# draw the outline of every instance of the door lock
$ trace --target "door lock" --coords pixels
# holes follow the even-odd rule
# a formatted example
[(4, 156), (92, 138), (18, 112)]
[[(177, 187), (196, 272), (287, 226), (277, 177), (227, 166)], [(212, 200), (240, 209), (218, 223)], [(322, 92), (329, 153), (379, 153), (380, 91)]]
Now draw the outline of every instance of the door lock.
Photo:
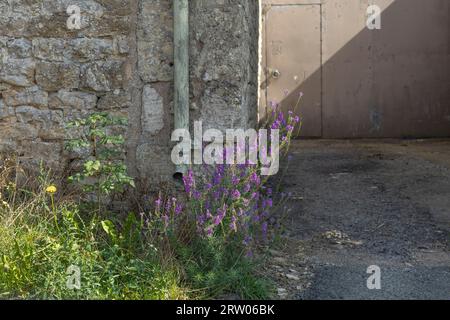
[(277, 69), (273, 69), (272, 71), (271, 69), (271, 74), (272, 78), (277, 79), (281, 76), (281, 72)]

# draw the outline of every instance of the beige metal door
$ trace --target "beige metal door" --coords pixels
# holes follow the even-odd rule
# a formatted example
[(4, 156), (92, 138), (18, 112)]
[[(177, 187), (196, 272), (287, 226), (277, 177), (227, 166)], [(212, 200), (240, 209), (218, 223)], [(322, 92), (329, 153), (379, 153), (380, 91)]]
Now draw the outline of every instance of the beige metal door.
[[(300, 91), (305, 92), (299, 111), (303, 117), (303, 127), (300, 135), (306, 137), (340, 138), (405, 137), (433, 137), (450, 136), (450, 81), (449, 28), (450, 0), (263, 0), (263, 35), (262, 68), (263, 72), (260, 115), (270, 112), (270, 101), (281, 102), (284, 110), (288, 110), (295, 105)], [(380, 7), (381, 15), (380, 29), (367, 28), (368, 8), (375, 3)], [(286, 97), (284, 91), (290, 92)]]
[(321, 65), (321, 6), (317, 4), (304, 4), (312, 1), (276, 0), (278, 1), (267, 1), (263, 11), (264, 17), (265, 34), (264, 39), (264, 50), (265, 80), (263, 86), (268, 113), (272, 102), (280, 103), (284, 111), (292, 110), (297, 103), (300, 92), (305, 93), (297, 110), (304, 121), (300, 135), (306, 137), (322, 137), (322, 109), (321, 96), (322, 88)]

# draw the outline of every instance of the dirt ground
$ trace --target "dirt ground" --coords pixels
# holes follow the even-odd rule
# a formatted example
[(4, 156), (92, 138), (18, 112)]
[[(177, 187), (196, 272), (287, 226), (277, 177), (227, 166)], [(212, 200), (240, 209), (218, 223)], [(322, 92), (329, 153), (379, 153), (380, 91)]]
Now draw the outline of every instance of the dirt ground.
[[(450, 299), (450, 140), (358, 140), (350, 141), (304, 140), (294, 142), (288, 168), (283, 177), (283, 191), (291, 194), (291, 200), (286, 204), (287, 214), (285, 221), (287, 228), (278, 250), (272, 250), (272, 258), (267, 270), (277, 282), (278, 298), (285, 299)], [(368, 290), (367, 285), (367, 268), (372, 265), (380, 266), (381, 272), (381, 290)]]

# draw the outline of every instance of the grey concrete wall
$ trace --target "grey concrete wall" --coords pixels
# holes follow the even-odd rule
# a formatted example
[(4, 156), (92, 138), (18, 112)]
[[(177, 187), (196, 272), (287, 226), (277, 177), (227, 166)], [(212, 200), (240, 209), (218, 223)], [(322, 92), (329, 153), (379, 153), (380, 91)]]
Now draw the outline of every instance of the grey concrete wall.
[[(174, 169), (170, 160), (171, 143), (170, 138), (173, 126), (173, 31), (172, 0), (0, 0), (0, 152), (17, 153), (22, 162), (35, 166), (42, 159), (59, 172), (68, 172), (80, 159), (80, 155), (67, 154), (63, 149), (65, 134), (63, 128), (66, 122), (94, 111), (103, 110), (127, 116), (130, 122), (127, 132), (126, 156), (131, 174), (136, 177), (140, 190), (152, 189), (162, 182), (170, 181)], [(224, 128), (253, 126), (256, 122), (257, 87), (258, 1), (238, 0), (190, 0), (191, 54), (191, 120), (204, 120), (205, 127)], [(69, 5), (77, 5), (81, 8), (82, 26), (80, 30), (69, 30), (66, 26), (68, 15), (65, 11)]]

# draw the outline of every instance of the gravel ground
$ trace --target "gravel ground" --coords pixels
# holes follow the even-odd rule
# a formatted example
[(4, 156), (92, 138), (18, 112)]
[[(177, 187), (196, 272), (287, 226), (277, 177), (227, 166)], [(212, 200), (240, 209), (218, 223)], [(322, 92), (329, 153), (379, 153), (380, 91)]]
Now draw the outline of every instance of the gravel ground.
[[(284, 299), (450, 299), (450, 140), (412, 140), (408, 141), (386, 140), (358, 140), (352, 141), (307, 140), (294, 142), (289, 166), (283, 177), (283, 190), (292, 194), (292, 199), (287, 204), (286, 230), (280, 250), (272, 252), (273, 258), (267, 270), (278, 283), (278, 297)], [(381, 267), (381, 290), (368, 290), (367, 285), (367, 268), (372, 265)]]

